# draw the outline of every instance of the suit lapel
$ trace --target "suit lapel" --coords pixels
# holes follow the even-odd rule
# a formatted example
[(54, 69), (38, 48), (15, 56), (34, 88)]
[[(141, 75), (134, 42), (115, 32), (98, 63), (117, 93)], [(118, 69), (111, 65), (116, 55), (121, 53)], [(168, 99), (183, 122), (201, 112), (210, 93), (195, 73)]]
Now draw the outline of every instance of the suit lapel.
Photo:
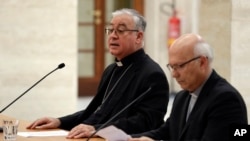
[[(211, 75), (207, 81), (204, 85), (202, 89), (194, 106), (184, 127), (180, 136), (180, 140), (181, 139), (183, 135), (186, 131), (190, 125), (191, 123), (195, 121), (195, 115), (196, 115), (198, 110), (202, 108), (205, 103), (206, 106), (206, 100), (209, 94), (211, 94), (210, 91), (214, 86), (217, 82), (218, 78), (217, 80), (218, 76), (217, 74), (214, 70)], [(188, 103), (187, 105), (185, 104), (188, 108), (189, 101), (188, 99)]]
[[(183, 121), (184, 121), (187, 123), (184, 126), (180, 136), (180, 140), (184, 134), (188, 129), (191, 123), (192, 124), (194, 122), (195, 118), (195, 116), (197, 112), (201, 107), (202, 109), (202, 105), (206, 102), (203, 101), (206, 101), (207, 95), (209, 92), (209, 90), (205, 87), (203, 88), (202, 89), (202, 90), (190, 114), (188, 120), (187, 118), (187, 122), (186, 120), (187, 110), (187, 108), (185, 114), (184, 118), (185, 117)], [(189, 99), (187, 105), (185, 104), (188, 108), (189, 105), (189, 102), (190, 98)]]
[(190, 116), (187, 122), (190, 123), (189, 120), (192, 121), (195, 114), (202, 106), (202, 105), (206, 104), (207, 99), (210, 93), (211, 95), (211, 92), (210, 92), (214, 86), (218, 82), (217, 79), (218, 81), (217, 77), (218, 79), (216, 72), (213, 71), (213, 72), (207, 81), (204, 85), (199, 95), (197, 100), (191, 113), (190, 112)]
[(186, 91), (187, 95), (186, 93), (187, 96), (184, 101), (182, 110), (180, 112), (184, 114), (181, 114), (181, 117), (180, 120), (181, 118), (180, 123), (181, 121), (180, 125), (181, 124), (179, 140), (180, 140), (184, 133), (187, 128), (187, 124), (186, 119), (187, 111), (189, 104), (189, 103), (191, 96), (188, 91)]

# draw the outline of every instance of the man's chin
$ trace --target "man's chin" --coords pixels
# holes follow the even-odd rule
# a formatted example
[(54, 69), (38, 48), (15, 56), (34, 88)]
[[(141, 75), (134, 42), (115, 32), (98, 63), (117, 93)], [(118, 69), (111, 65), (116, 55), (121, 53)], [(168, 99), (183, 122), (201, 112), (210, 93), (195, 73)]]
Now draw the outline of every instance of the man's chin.
[(114, 50), (110, 50), (111, 55), (116, 56), (118, 55), (118, 52)]

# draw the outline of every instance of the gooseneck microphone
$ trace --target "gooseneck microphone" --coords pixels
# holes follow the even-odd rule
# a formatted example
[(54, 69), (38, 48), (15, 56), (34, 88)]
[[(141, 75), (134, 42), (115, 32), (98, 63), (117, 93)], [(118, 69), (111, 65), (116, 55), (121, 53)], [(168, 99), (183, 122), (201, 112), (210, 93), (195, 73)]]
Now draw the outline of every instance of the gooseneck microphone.
[(103, 124), (93, 133), (88, 137), (86, 141), (90, 141), (88, 140), (93, 137), (96, 133), (106, 126), (108, 125), (106, 124), (108, 124), (115, 118), (127, 109), (136, 102), (149, 92), (151, 89), (151, 87), (150, 87), (145, 91), (141, 94), (141, 95), (136, 98), (130, 103), (126, 106), (120, 111), (117, 113), (107, 121)]
[[(10, 106), (14, 103), (29, 91), (35, 86), (49, 75), (55, 71), (59, 69), (61, 69), (66, 66), (64, 65), (66, 64), (62, 63), (58, 65), (58, 67), (53, 70), (43, 77), (28, 89), (24, 92), (18, 97), (15, 99), (9, 104), (0, 111), (1, 114), (3, 111), (4, 111)], [(0, 127), (0, 132), (2, 132), (2, 127)]]

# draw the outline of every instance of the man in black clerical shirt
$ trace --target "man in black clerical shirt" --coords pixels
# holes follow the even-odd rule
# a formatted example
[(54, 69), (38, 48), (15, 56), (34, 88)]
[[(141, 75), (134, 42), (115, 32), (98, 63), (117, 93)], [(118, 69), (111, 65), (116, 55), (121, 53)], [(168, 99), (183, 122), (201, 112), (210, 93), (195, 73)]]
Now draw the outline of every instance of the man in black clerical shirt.
[(47, 117), (36, 120), (26, 128), (32, 129), (39, 128), (45, 129), (50, 128), (60, 128), (70, 130), (67, 138), (80, 138), (89, 136), (106, 122), (146, 91), (149, 90), (141, 99), (137, 101), (131, 106), (120, 114), (106, 125), (113, 125), (123, 130), (129, 134), (141, 133), (142, 132), (157, 128), (162, 124), (167, 109), (169, 89), (167, 79), (163, 71), (158, 64), (151, 59), (143, 50), (144, 40), (144, 34), (146, 26), (146, 21), (137, 11), (130, 9), (121, 9), (112, 13), (113, 18), (110, 23), (105, 29), (105, 31), (108, 37), (108, 44), (110, 53), (116, 58), (116, 62), (108, 66), (104, 71), (96, 95), (86, 109), (73, 114), (58, 118)]

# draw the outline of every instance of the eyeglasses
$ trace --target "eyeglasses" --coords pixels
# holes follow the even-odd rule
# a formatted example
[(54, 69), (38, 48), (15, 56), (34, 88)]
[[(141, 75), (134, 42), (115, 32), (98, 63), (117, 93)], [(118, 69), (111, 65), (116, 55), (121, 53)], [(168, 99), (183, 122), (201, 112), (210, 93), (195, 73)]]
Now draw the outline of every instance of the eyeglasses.
[(176, 70), (176, 71), (181, 69), (182, 68), (187, 64), (195, 60), (200, 58), (202, 56), (198, 56), (198, 57), (193, 58), (181, 64), (177, 65), (178, 64), (174, 65), (167, 64), (167, 68), (171, 71)]
[(105, 33), (108, 35), (113, 34), (111, 33), (115, 32), (115, 34), (119, 36), (124, 34), (124, 33), (128, 31), (135, 32), (139, 32), (139, 30), (133, 29), (123, 29), (125, 30), (117, 29), (105, 28)]

